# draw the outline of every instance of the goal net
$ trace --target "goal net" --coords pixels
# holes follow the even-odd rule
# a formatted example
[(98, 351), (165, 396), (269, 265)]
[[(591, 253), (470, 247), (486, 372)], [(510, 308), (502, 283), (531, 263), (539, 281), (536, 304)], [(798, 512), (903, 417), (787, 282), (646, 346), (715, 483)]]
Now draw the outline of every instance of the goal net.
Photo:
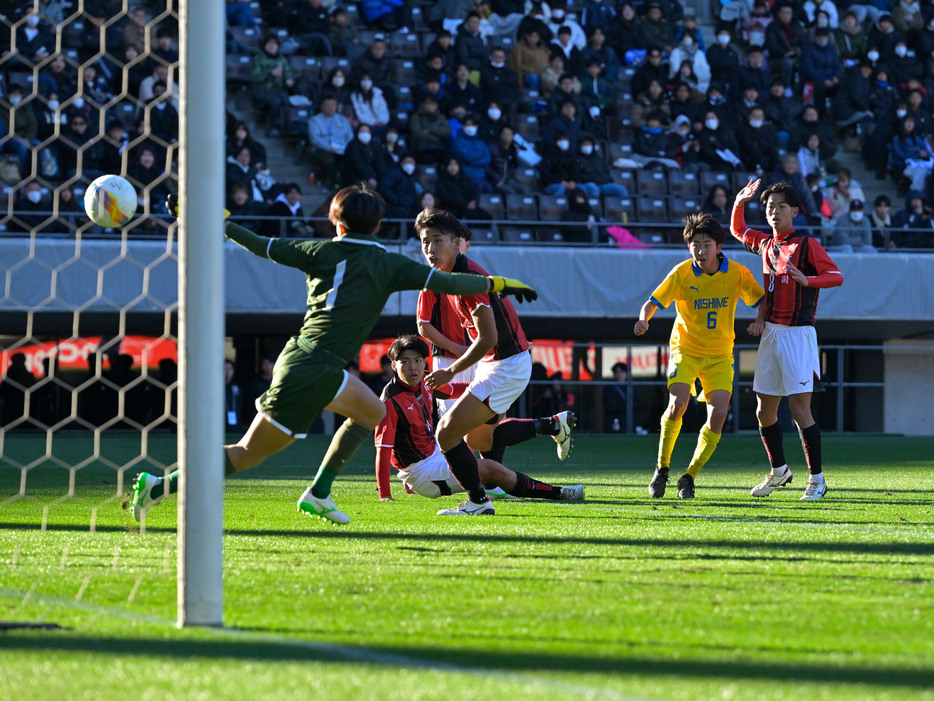
[[(114, 550), (114, 570), (124, 572), (130, 601), (148, 572), (164, 580), (185, 548), (174, 543), (184, 501), (168, 500), (159, 513), (137, 524), (128, 503), (134, 478), (143, 471), (162, 476), (184, 464), (184, 409), (186, 356), (180, 350), (184, 341), (186, 244), (165, 206), (166, 195), (177, 192), (185, 158), (178, 146), (185, 141), (186, 120), (179, 83), (179, 51), (185, 52), (186, 5), (175, 0), (85, 0), (51, 5), (37, 1), (5, 4), (14, 8), (0, 15), (0, 30), (12, 48), (0, 53), (0, 265), (0, 496), (0, 551), (13, 553), (11, 564), (25, 584), (52, 559), (63, 567), (78, 566), (72, 546), (57, 539), (22, 539), (34, 533), (94, 533), (83, 547)], [(82, 198), (90, 182), (106, 172), (124, 175), (138, 191), (137, 215), (122, 229), (104, 229), (87, 220)], [(131, 563), (115, 552), (132, 546), (124, 538), (135, 531), (148, 534), (146, 552)], [(223, 27), (222, 2), (212, 11)], [(223, 90), (222, 67), (212, 78)], [(196, 361), (194, 370), (204, 373), (204, 361)], [(215, 358), (220, 388), (221, 357)], [(221, 133), (222, 105), (215, 132)]]

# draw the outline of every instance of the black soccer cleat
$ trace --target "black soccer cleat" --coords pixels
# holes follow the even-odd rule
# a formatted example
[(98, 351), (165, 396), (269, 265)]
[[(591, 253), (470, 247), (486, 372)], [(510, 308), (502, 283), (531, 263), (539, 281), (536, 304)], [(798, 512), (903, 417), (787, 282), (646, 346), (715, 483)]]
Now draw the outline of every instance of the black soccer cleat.
[(694, 478), (689, 474), (686, 473), (680, 477), (677, 484), (678, 496), (681, 499), (691, 499), (695, 498)]
[(669, 468), (657, 468), (647, 490), (652, 498), (662, 498), (664, 495), (666, 490), (666, 486), (669, 481)]

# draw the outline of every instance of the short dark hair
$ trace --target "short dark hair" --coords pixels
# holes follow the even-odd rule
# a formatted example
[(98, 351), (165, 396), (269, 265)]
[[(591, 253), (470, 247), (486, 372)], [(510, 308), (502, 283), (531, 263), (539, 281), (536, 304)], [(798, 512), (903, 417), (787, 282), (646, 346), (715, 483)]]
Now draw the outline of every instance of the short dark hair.
[(724, 240), (724, 232), (720, 223), (715, 220), (711, 214), (703, 212), (686, 215), (683, 233), (683, 239), (685, 243), (690, 243), (697, 235), (706, 235), (718, 244), (722, 244)]
[(403, 352), (411, 350), (426, 358), (430, 355), (430, 350), (428, 344), (419, 336), (412, 334), (406, 334), (395, 339), (390, 346), (387, 352), (388, 357), (393, 361), (397, 361)]
[(614, 373), (619, 369), (628, 373), (629, 369), (628, 365), (624, 362), (617, 362), (612, 366), (611, 371)]
[(378, 229), (385, 212), (385, 202), (379, 194), (364, 184), (358, 184), (342, 188), (337, 192), (331, 202), (329, 210), (329, 220), (336, 226), (341, 223), (348, 231), (361, 234), (374, 234)]
[(763, 206), (766, 206), (769, 198), (773, 194), (779, 194), (783, 196), (786, 203), (795, 208), (801, 208), (801, 203), (800, 198), (794, 189), (790, 184), (783, 182), (777, 182), (765, 189), (761, 194), (760, 201)]
[(438, 208), (428, 208), (419, 213), (415, 222), (415, 229), (419, 239), (424, 231), (434, 228), (455, 238), (462, 238), (467, 241), (471, 241), (472, 231), (456, 217), (448, 211)]

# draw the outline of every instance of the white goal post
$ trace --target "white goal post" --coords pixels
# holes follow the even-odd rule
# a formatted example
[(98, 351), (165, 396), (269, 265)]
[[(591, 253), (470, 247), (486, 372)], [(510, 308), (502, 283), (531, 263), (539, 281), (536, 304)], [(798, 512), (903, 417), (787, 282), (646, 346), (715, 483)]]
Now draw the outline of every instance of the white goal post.
[(223, 500), (224, 469), (221, 448), (225, 438), (217, 407), (223, 407), (224, 309), (224, 252), (223, 221), (225, 78), (224, 50), (225, 0), (180, 0), (180, 116), (179, 189), (182, 205), (179, 221), (179, 406), (178, 451), (180, 477), (178, 523), (178, 626), (222, 626), (223, 601), (222, 572)]

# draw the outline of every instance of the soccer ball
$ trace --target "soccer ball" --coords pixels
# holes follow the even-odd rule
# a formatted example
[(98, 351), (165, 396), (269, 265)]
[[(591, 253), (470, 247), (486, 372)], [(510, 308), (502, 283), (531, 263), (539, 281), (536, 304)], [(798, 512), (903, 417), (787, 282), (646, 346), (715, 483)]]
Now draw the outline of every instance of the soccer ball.
[(135, 188), (124, 178), (118, 175), (103, 175), (94, 180), (90, 185), (84, 195), (84, 204), (87, 215), (94, 223), (106, 228), (113, 228), (120, 227), (129, 222), (136, 212), (138, 200)]

